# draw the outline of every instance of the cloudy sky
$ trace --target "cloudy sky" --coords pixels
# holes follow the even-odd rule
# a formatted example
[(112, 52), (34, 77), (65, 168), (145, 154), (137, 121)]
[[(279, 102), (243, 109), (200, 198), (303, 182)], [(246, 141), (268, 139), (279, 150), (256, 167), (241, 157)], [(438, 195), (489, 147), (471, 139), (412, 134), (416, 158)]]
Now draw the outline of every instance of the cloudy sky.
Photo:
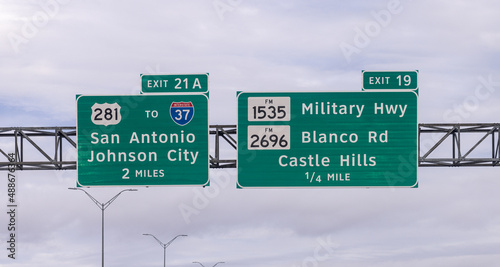
[[(497, 122), (500, 109), (500, 60), (499, 2), (491, 0), (466, 1), (392, 0), (353, 1), (171, 0), (122, 1), (102, 0), (83, 1), (67, 0), (0, 0), (0, 122), (2, 127), (21, 126), (76, 126), (75, 94), (139, 94), (141, 73), (210, 73), (210, 124), (236, 124), (236, 91), (361, 91), (361, 70), (419, 70), (419, 123)], [(227, 263), (218, 266), (273, 267), (316, 266), (497, 266), (500, 259), (500, 208), (498, 204), (499, 170), (495, 168), (421, 168), (419, 172), (419, 188), (281, 189), (236, 189), (236, 169), (210, 170), (211, 188), (167, 187), (141, 188), (136, 192), (124, 192), (106, 211), (106, 266), (162, 266), (163, 250), (153, 238), (141, 234), (152, 233), (165, 243), (183, 233), (167, 250), (167, 266), (194, 267), (193, 260), (210, 267), (221, 260)], [(2, 178), (0, 200), (4, 206), (0, 222), (0, 266), (98, 266), (101, 261), (101, 212), (84, 193), (66, 189), (76, 185), (76, 171), (17, 171), (18, 210), (16, 260), (7, 258), (7, 181)], [(89, 188), (89, 192), (103, 203), (124, 188)], [(13, 153), (8, 141), (1, 140), (2, 149)], [(225, 151), (225, 158), (236, 158), (235, 151)]]

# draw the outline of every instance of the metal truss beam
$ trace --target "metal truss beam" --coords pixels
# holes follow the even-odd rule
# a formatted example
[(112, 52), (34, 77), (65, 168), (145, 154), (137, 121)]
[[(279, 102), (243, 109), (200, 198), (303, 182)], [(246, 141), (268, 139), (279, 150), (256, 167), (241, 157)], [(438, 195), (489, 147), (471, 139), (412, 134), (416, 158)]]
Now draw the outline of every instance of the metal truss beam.
[(419, 166), (431, 167), (436, 166), (448, 166), (452, 167), (465, 166), (500, 166), (499, 149), (500, 151), (499, 133), (500, 123), (469, 123), (467, 124), (419, 124)]
[[(419, 124), (418, 141), (418, 151), (419, 167), (431, 167), (446, 166), (450, 167), (467, 166), (500, 166), (500, 123), (485, 123), (471, 124)], [(76, 170), (76, 127), (9, 127), (0, 129), (0, 171), (14, 168), (18, 170)], [(237, 149), (236, 136), (237, 132), (236, 125), (211, 125), (209, 131), (213, 139), (210, 157), (210, 168), (236, 168), (236, 159), (222, 159), (221, 156), (226, 148), (233, 151)]]
[(214, 156), (210, 155), (210, 168), (236, 168), (236, 159), (227, 159), (225, 160), (220, 158), (221, 153), (221, 137), (232, 149), (237, 150), (237, 142), (235, 138), (236, 134), (237, 134), (236, 125), (211, 125), (210, 128), (210, 135), (213, 135), (215, 140)]
[[(72, 170), (76, 169), (76, 127), (9, 127), (5, 128), (0, 128), (0, 171), (14, 168), (17, 170)], [(210, 135), (214, 137), (215, 151), (213, 156), (210, 154), (210, 168), (236, 168), (236, 159), (221, 159), (221, 141), (225, 142), (232, 150), (236, 150), (236, 125), (212, 125), (210, 128)]]
[[(0, 170), (7, 170), (15, 168), (17, 170), (57, 170), (76, 169), (76, 160), (64, 160), (63, 151), (69, 151), (62, 148), (69, 147), (74, 151), (76, 147), (76, 141), (73, 139), (76, 135), (76, 127), (10, 127), (6, 128), (0, 128)], [(53, 139), (52, 147), (48, 149), (46, 143)]]

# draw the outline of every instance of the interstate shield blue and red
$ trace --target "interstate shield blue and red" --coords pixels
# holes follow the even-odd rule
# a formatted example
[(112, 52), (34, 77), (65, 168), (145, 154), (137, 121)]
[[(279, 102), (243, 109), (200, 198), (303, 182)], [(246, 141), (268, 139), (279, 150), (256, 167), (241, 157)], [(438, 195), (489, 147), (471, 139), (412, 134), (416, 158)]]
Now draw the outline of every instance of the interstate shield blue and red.
[(187, 125), (192, 119), (194, 115), (194, 105), (190, 102), (172, 102), (171, 106), (170, 107), (170, 114), (173, 121), (177, 124), (181, 126)]

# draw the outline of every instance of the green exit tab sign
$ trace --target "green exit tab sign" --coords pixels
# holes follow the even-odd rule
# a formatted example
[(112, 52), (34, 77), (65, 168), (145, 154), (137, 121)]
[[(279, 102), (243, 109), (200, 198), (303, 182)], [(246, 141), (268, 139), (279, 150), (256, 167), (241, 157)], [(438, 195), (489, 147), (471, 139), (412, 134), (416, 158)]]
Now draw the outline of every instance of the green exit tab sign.
[(365, 90), (418, 90), (418, 70), (413, 71), (362, 71), (362, 89)]
[(203, 74), (141, 74), (141, 93), (178, 93), (182, 94), (197, 93), (208, 93), (208, 73)]

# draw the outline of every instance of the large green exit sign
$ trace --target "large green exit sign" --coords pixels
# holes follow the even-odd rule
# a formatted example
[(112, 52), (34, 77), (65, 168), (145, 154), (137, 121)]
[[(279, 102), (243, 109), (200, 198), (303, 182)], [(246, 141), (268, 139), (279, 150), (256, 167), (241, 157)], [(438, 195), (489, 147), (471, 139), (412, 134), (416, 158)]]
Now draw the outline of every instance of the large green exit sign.
[(209, 164), (208, 160), (209, 154), (208, 98), (205, 94), (182, 95), (147, 95), (115, 95), (93, 96), (84, 95), (77, 98), (77, 128), (78, 160), (77, 169), (79, 186), (143, 186), (166, 185), (208, 185), (208, 179)]
[(398, 92), (378, 92), (367, 91), (363, 92), (265, 93), (242, 92), (238, 96), (238, 186), (243, 188), (254, 187), (417, 187), (417, 95), (414, 91)]

